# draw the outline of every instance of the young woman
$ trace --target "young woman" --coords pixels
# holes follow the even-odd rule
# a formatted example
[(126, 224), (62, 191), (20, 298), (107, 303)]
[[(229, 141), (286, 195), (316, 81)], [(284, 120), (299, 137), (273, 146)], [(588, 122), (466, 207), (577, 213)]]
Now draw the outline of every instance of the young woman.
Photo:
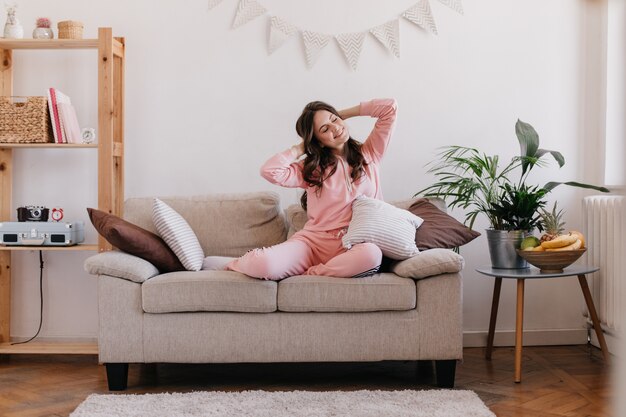
[[(346, 231), (352, 216), (352, 203), (359, 194), (382, 200), (379, 172), (379, 165), (391, 137), (396, 117), (396, 101), (391, 99), (375, 99), (350, 108), (338, 111), (328, 104), (318, 101), (307, 104), (296, 124), (296, 130), (302, 142), (270, 158), (261, 168), (261, 175), (269, 181), (280, 186), (305, 189), (301, 203), (307, 211), (308, 220), (303, 229), (284, 242), (273, 247), (253, 250), (227, 264), (226, 269), (240, 272), (252, 277), (275, 280), (295, 275), (320, 275), (338, 277), (359, 277), (373, 274), (378, 271), (382, 257), (380, 249), (372, 243), (357, 244), (347, 251), (342, 245), (342, 237)], [(366, 141), (362, 144), (351, 138), (344, 120), (356, 116), (370, 116), (378, 119)]]

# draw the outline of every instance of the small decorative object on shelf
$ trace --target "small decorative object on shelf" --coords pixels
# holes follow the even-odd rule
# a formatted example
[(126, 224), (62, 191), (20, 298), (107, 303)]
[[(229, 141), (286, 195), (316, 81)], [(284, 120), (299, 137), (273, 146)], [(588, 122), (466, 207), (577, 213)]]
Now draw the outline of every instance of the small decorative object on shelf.
[(96, 138), (95, 128), (84, 128), (81, 130), (81, 134), (83, 142), (83, 143), (88, 144), (94, 143)]
[(51, 28), (51, 23), (49, 18), (41, 17), (36, 19), (36, 27), (33, 31), (33, 35), (32, 35), (34, 39), (54, 39), (54, 34)]
[(66, 20), (68, 21), (61, 21), (57, 23), (58, 31), (58, 39), (82, 39), (83, 35), (83, 23), (78, 21)]
[(43, 206), (34, 206), (23, 206), (17, 208), (17, 212), (18, 222), (47, 222), (49, 215), (49, 209)]
[(51, 216), (52, 220), (57, 222), (63, 219), (63, 209), (61, 208), (53, 208), (51, 212)]
[(23, 28), (19, 22), (16, 16), (16, 5), (6, 5), (7, 17), (4, 29), (4, 38), (17, 39), (23, 38), (24, 34)]

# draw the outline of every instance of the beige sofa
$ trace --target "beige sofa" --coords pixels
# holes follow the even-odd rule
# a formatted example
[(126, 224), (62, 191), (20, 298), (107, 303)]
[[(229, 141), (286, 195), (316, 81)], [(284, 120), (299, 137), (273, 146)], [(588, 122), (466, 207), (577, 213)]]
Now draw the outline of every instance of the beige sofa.
[[(85, 262), (85, 269), (98, 277), (99, 321), (99, 361), (105, 363), (110, 391), (126, 389), (129, 363), (229, 363), (416, 360), (434, 360), (438, 386), (453, 387), (456, 361), (462, 357), (462, 257), (448, 250), (434, 249), (393, 265), (393, 272), (384, 272), (365, 278), (349, 279), (315, 276), (294, 276), (278, 282), (254, 279), (233, 271), (212, 271), (160, 273), (152, 264), (140, 258), (118, 251), (105, 252), (91, 257)], [(253, 248), (273, 245), (282, 241), (302, 225), (306, 216), (297, 205), (283, 211), (276, 193), (265, 192), (162, 199), (185, 218), (197, 235), (206, 255), (238, 256)], [(125, 219), (153, 232), (152, 198), (132, 198), (125, 202)], [(399, 206), (408, 207), (409, 201)]]

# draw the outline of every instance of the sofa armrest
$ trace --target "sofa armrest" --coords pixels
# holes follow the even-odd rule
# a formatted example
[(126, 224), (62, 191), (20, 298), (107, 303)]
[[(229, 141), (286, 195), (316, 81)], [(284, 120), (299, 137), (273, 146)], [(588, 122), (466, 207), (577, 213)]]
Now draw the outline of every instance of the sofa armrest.
[(426, 277), (448, 273), (456, 273), (461, 271), (464, 266), (464, 258), (460, 255), (448, 249), (430, 249), (419, 253), (411, 258), (393, 264), (392, 268), (392, 272), (402, 277), (408, 278), (421, 279)]
[(134, 282), (141, 283), (159, 274), (158, 270), (154, 265), (147, 261), (138, 257), (119, 251), (108, 251), (90, 257), (84, 262), (84, 267), (87, 272), (94, 275), (107, 275), (128, 280)]

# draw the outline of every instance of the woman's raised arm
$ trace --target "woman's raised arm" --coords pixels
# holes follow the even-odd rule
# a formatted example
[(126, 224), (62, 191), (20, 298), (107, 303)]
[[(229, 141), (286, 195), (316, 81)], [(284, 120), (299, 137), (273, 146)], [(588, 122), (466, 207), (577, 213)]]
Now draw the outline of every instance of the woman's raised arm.
[(306, 183), (303, 178), (302, 171), (302, 163), (297, 161), (304, 153), (303, 142), (273, 156), (263, 164), (260, 170), (261, 176), (274, 184), (291, 188), (306, 188)]

